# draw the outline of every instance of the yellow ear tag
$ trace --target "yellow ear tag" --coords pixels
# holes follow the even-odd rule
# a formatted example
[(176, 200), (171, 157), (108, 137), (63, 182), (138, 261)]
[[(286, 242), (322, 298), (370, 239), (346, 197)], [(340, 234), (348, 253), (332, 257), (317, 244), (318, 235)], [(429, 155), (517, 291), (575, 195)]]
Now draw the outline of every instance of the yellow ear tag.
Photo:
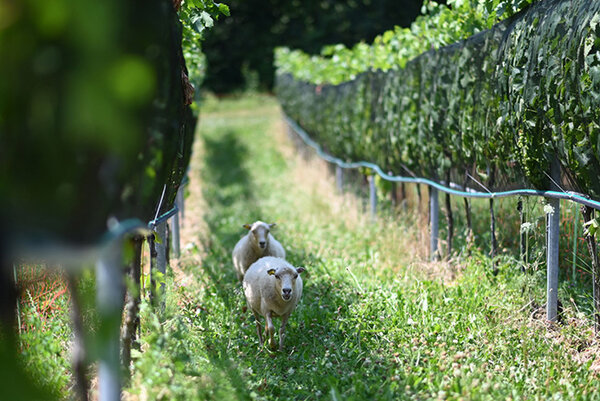
[(270, 269), (266, 272), (270, 275), (274, 275), (275, 273), (275, 269)]

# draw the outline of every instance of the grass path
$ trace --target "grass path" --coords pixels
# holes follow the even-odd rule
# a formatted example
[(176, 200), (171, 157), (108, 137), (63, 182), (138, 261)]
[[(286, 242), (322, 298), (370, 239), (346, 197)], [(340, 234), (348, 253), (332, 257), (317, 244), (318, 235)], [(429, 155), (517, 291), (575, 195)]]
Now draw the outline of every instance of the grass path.
[[(381, 216), (374, 225), (361, 211), (361, 200), (335, 194), (335, 186), (323, 162), (300, 156), (290, 144), (276, 101), (266, 96), (214, 103), (202, 111), (187, 196), (183, 256), (173, 263), (173, 273), (168, 278), (167, 307), (160, 317), (147, 306), (143, 307), (143, 354), (136, 354), (135, 373), (125, 399), (203, 400), (294, 399), (300, 400), (435, 399), (600, 399), (594, 348), (587, 326), (581, 327), (576, 309), (565, 304), (566, 325), (549, 328), (538, 316), (536, 306), (544, 302), (540, 277), (521, 275), (516, 264), (502, 263), (498, 276), (492, 276), (489, 259), (477, 255), (452, 267), (422, 262), (425, 253), (422, 224), (413, 212), (397, 217)], [(231, 262), (231, 250), (245, 230), (240, 226), (258, 219), (279, 224), (274, 235), (285, 245), (290, 263), (307, 267), (303, 300), (288, 323), (284, 353), (259, 349), (253, 318), (248, 311)]]

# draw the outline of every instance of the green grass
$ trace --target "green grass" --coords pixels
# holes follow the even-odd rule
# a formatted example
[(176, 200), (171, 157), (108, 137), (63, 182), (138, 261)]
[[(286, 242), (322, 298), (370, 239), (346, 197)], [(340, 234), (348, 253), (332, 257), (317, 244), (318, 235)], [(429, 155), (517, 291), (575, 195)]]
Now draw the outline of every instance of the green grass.
[[(143, 311), (143, 352), (135, 355), (135, 367), (127, 398), (177, 400), (252, 400), (293, 399), (297, 400), (438, 399), (490, 400), (505, 399), (600, 399), (600, 386), (595, 367), (589, 323), (568, 298), (563, 299), (563, 324), (547, 326), (540, 311), (545, 295), (545, 278), (542, 267), (524, 275), (511, 255), (500, 256), (499, 275), (492, 275), (491, 261), (476, 250), (470, 258), (461, 258), (453, 265), (424, 263), (423, 222), (413, 211), (398, 215), (384, 211), (375, 224), (361, 214), (361, 203), (334, 194), (334, 185), (318, 161), (301, 159), (289, 146), (275, 101), (268, 97), (216, 100), (201, 115), (191, 184), (201, 186), (205, 207), (203, 214), (205, 229), (198, 233), (179, 263), (183, 272), (194, 279), (185, 286), (179, 286), (173, 274), (169, 274), (166, 311), (158, 315), (146, 305)], [(284, 352), (273, 352), (259, 347), (253, 317), (245, 308), (245, 300), (231, 263), (231, 250), (244, 231), (241, 225), (258, 219), (279, 224), (274, 234), (285, 245), (290, 262), (307, 268), (303, 298), (288, 325)], [(188, 204), (199, 201), (188, 196)]]
[[(70, 342), (72, 335), (69, 314), (69, 298), (66, 292), (66, 282), (61, 279), (60, 272), (41, 265), (19, 265), (14, 272), (18, 275), (21, 295), (18, 304), (20, 326), (14, 326), (18, 331), (16, 366), (11, 366), (11, 359), (0, 357), (0, 370), (3, 374), (6, 399), (17, 400), (27, 400), (31, 399), (42, 400), (65, 399), (69, 398), (70, 378)], [(0, 337), (0, 349), (5, 338)]]

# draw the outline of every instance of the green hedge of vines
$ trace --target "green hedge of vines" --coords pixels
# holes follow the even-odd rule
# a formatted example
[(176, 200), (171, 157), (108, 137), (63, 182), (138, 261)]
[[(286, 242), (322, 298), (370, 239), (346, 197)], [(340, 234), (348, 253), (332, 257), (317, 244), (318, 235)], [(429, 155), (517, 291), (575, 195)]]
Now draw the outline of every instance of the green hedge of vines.
[[(280, 48), (277, 54), (278, 71), (277, 94), (285, 111), (330, 152), (342, 159), (371, 161), (396, 174), (410, 174), (445, 179), (450, 171), (453, 181), (482, 189), (465, 178), (467, 172), (492, 188), (506, 188), (526, 185), (549, 190), (550, 162), (557, 156), (562, 168), (562, 187), (600, 198), (600, 2), (544, 0), (527, 7), (502, 22), (449, 45), (428, 51), (408, 61), (396, 52), (387, 57), (381, 56), (385, 34), (370, 47), (362, 45), (370, 61), (362, 64), (364, 72), (349, 65), (350, 56), (339, 55), (356, 50), (328, 49), (334, 56), (309, 57), (298, 52)], [(468, 31), (475, 32), (501, 14), (496, 7), (494, 15), (473, 7), (473, 23)], [(424, 43), (435, 47), (449, 39), (422, 33)], [(504, 3), (483, 1), (484, 6)], [(409, 39), (418, 37), (420, 33), (411, 32)], [(406, 48), (415, 48), (415, 43), (406, 43)], [(395, 48), (403, 48), (403, 43), (395, 43)]]

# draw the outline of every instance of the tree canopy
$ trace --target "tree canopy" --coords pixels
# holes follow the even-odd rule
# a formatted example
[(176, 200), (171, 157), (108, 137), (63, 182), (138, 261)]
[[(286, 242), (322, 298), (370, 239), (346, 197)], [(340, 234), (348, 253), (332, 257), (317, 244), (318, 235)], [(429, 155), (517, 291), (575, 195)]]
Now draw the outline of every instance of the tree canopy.
[(423, 0), (354, 0), (343, 2), (331, 0), (271, 0), (267, 1), (245, 0), (232, 0), (227, 2), (231, 11), (231, 16), (216, 24), (207, 35), (202, 47), (208, 61), (208, 66), (205, 84), (207, 88), (216, 92), (227, 92), (248, 87), (258, 87), (262, 89), (270, 89), (273, 84), (274, 69), (273, 64), (273, 49), (278, 46), (286, 46), (312, 53), (319, 53), (324, 45), (340, 43), (349, 46), (362, 41), (370, 42), (377, 35), (396, 26), (408, 27), (419, 13)]

